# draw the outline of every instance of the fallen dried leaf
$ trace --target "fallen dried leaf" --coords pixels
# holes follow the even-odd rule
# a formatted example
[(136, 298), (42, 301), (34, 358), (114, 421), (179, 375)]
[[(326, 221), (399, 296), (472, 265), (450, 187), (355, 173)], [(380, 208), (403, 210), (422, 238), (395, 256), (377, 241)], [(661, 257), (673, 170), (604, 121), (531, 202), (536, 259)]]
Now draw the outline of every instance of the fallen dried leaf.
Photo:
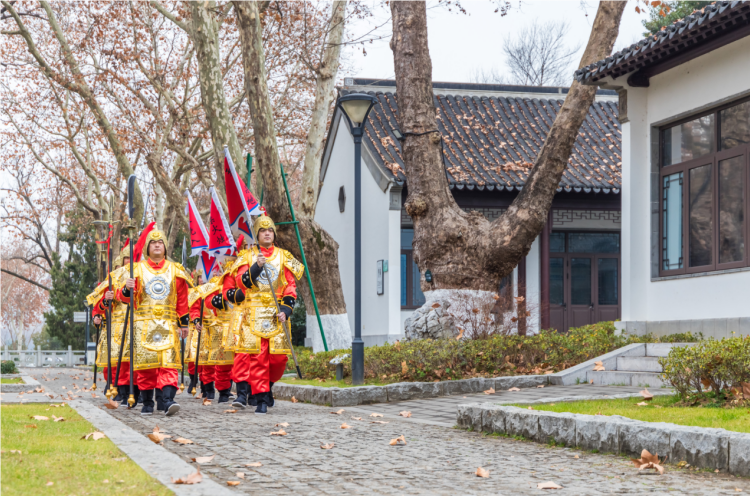
[(244, 479), (245, 475), (244, 472), (237, 472), (236, 475), (238, 478), (243, 479)]
[(35, 424), (31, 424), (23, 426), (26, 428), (31, 428), (36, 429), (37, 427), (37, 425)]
[(262, 466), (262, 463), (260, 462), (255, 462), (247, 464), (246, 464), (243, 466), (250, 467), (258, 467)]
[(378, 413), (372, 413), (368, 416), (373, 417), (383, 417), (383, 415)]
[(65, 417), (57, 417), (53, 415), (54, 422), (58, 422), (66, 420), (63, 418)]
[(172, 483), (177, 484), (194, 484), (202, 482), (202, 476), (198, 467), (196, 472), (189, 475), (185, 478), (180, 478), (176, 480), (172, 477)]
[(647, 406), (650, 404), (646, 402), (640, 402), (635, 405), (640, 406)]
[(227, 409), (229, 410), (224, 410), (223, 413), (235, 413), (238, 411), (235, 409)]
[(51, 486), (55, 483), (54, 482), (48, 481), (46, 484), (46, 486)]
[(400, 411), (398, 415), (403, 417), (408, 418), (412, 416), (412, 413), (409, 411)]
[(464, 329), (462, 328), (461, 328), (459, 333), (456, 337), (456, 338), (454, 339), (459, 340), (463, 337), (464, 333)]
[(87, 434), (80, 439), (88, 440), (90, 438), (91, 438), (95, 441), (106, 437), (104, 433), (97, 431)]
[(562, 489), (562, 487), (551, 481), (547, 481), (549, 482), (539, 483), (537, 484), (537, 488), (540, 489)]
[(651, 393), (646, 389), (643, 390), (639, 392), (643, 397), (645, 401), (651, 401), (653, 398), (653, 394)]
[(491, 387), (487, 390), (484, 391), (484, 394), (488, 395), (497, 393), (496, 392), (495, 389)]
[(271, 432), (270, 435), (282, 436), (286, 436), (287, 434), (283, 429), (279, 429), (279, 431), (275, 432)]
[(226, 482), (228, 486), (238, 486), (240, 483), (240, 481), (228, 481)]
[(345, 423), (344, 423), (339, 427), (342, 429), (348, 429), (352, 428), (352, 427), (348, 425)]
[(326, 444), (321, 444), (321, 449), (325, 449), (327, 450), (332, 449), (335, 445), (335, 443), (330, 443)]
[(592, 378), (590, 381), (590, 384), (594, 384), (594, 382)]
[(604, 366), (602, 361), (598, 361), (594, 363), (596, 364), (595, 365), (593, 369), (595, 371), (602, 371), (606, 370)]
[(289, 425), (288, 423), (284, 422), (283, 423), (279, 423), (275, 424), (275, 427), (288, 427)]
[(192, 440), (187, 439), (185, 438), (179, 437), (175, 439), (173, 439), (173, 443), (174, 442), (184, 445), (190, 444), (194, 444)]
[(546, 386), (542, 385), (538, 385), (537, 388), (543, 388)]
[(384, 421), (371, 421), (371, 423), (376, 424), (387, 424), (390, 422)]
[(403, 445), (407, 445), (404, 435), (402, 435), (397, 438), (391, 440), (389, 444), (392, 446), (399, 445), (399, 443), (403, 443)]
[(332, 414), (340, 415), (345, 411), (344, 409), (340, 409), (340, 410), (333, 412), (329, 412)]
[(49, 420), (49, 418), (45, 416), (33, 416), (29, 418), (34, 418), (32, 419), (37, 420), (44, 421)]
[(508, 390), (508, 391), (512, 392), (516, 391), (520, 391), (520, 389), (516, 387), (513, 387)]
[(526, 408), (529, 410), (534, 410), (534, 408), (530, 406)]
[(406, 363), (406, 361), (402, 361), (402, 374), (407, 374), (408, 372), (408, 367)]
[(579, 457), (580, 459), (579, 455), (575, 455), (574, 458), (578, 459)]
[(298, 403), (298, 400), (293, 396), (291, 399), (292, 403)]
[(654, 469), (658, 471), (660, 475), (664, 473), (664, 469), (660, 462), (657, 454), (652, 454), (644, 449), (641, 454), (641, 459), (631, 459), (632, 463), (641, 470), (648, 469)]
[(116, 402), (110, 399), (108, 399), (108, 401), (103, 405), (108, 409), (117, 409), (119, 406), (120, 405)]
[(212, 461), (216, 455), (210, 455), (212, 456), (208, 456), (192, 458), (192, 461), (197, 463), (202, 464), (208, 463)]
[(352, 417), (354, 416), (350, 417), (352, 420), (356, 420), (361, 421), (362, 419), (362, 417)]
[(489, 471), (481, 467), (478, 467), (475, 473), (476, 476), (484, 478), (488, 478), (489, 476)]
[(204, 398), (202, 402), (203, 407), (204, 406), (208, 406), (212, 404), (212, 401), (210, 399)]

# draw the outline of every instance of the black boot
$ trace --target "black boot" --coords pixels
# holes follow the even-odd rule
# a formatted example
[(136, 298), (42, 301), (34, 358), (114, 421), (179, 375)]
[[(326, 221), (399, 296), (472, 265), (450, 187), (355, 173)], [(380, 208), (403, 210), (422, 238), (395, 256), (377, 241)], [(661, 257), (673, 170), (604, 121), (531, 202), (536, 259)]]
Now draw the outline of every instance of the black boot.
[(248, 398), (248, 403), (252, 406), (257, 406), (257, 398), (252, 392), (252, 388), (248, 382), (247, 390)]
[(153, 415), (154, 409), (154, 399), (153, 401), (154, 389), (148, 390), (142, 390), (141, 394), (143, 401), (143, 405), (141, 411), (141, 415)]
[(269, 387), (269, 391), (267, 394), (267, 406), (269, 407), (273, 407), (275, 403), (272, 390), (274, 383), (275, 382), (269, 382), (270, 386)]
[(259, 393), (254, 395), (257, 405), (255, 412), (255, 414), (267, 414), (267, 393)]
[(238, 408), (242, 408), (244, 409), (247, 405), (247, 401), (249, 388), (249, 384), (245, 381), (236, 383), (237, 397), (232, 404), (233, 407)]
[(230, 398), (231, 392), (231, 386), (230, 388), (219, 390), (219, 397), (218, 402), (219, 404), (224, 403), (228, 403)]
[(119, 406), (122, 407), (128, 407), (129, 390), (129, 386), (118, 386), (117, 389), (118, 389), (118, 393), (117, 397), (119, 397), (121, 402)]
[(188, 388), (187, 387), (188, 394), (193, 394), (193, 390), (197, 387), (197, 379), (194, 373), (190, 376), (190, 382)]
[(121, 402), (123, 401), (122, 392), (121, 390), (122, 386), (118, 386), (120, 385), (116, 386), (117, 393), (115, 397), (114, 396), (113, 401), (117, 402)]
[(203, 397), (205, 397), (210, 400), (213, 400), (215, 397), (215, 386), (213, 381), (211, 382), (206, 384), (206, 388), (207, 394)]
[(134, 400), (135, 398), (136, 402), (134, 406), (136, 406), (140, 404), (142, 405), (143, 401), (140, 390), (137, 385), (136, 387), (134, 384), (133, 390)]
[(180, 410), (180, 406), (174, 400), (177, 391), (177, 387), (173, 386), (163, 386), (163, 394), (164, 410), (167, 416), (171, 416), (176, 414)]
[(166, 411), (164, 402), (164, 398), (163, 389), (161, 389), (157, 388), (156, 390), (155, 388), (156, 410), (159, 411)]

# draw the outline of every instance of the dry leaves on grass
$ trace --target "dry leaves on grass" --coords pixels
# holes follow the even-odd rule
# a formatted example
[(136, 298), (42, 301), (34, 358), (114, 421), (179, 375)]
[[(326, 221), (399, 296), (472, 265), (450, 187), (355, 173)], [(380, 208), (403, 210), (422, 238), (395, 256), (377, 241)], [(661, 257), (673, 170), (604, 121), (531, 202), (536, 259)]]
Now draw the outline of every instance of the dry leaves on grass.
[(262, 463), (260, 462), (255, 462), (247, 464), (243, 465), (246, 467), (261, 467), (262, 465)]
[(190, 444), (194, 444), (195, 443), (191, 440), (185, 438), (179, 437), (175, 439), (173, 439), (173, 443), (174, 442), (184, 445)]
[(281, 422), (283, 423), (278, 423), (273, 427), (289, 427), (289, 424), (285, 422)]
[(204, 406), (208, 406), (212, 404), (212, 401), (210, 399), (204, 398), (202, 401), (202, 405)]
[(35, 419), (33, 420), (45, 421), (49, 420), (49, 418), (45, 416), (41, 416), (37, 415), (38, 416), (33, 416), (29, 417)]
[(507, 390), (511, 392), (517, 391), (520, 391), (520, 389), (516, 387), (513, 387), (509, 389)]
[(54, 422), (58, 422), (66, 420), (63, 418), (65, 417), (56, 417), (55, 415), (51, 416), (53, 417)]
[(323, 449), (327, 450), (332, 449), (335, 445), (335, 443), (330, 443), (326, 444), (321, 444), (321, 449)]
[(383, 415), (378, 413), (372, 413), (368, 416), (373, 417), (383, 417)]
[(340, 410), (333, 412), (329, 412), (332, 414), (341, 415), (345, 411), (344, 409), (340, 409)]
[(392, 446), (400, 445), (400, 443), (403, 443), (403, 445), (407, 445), (404, 435), (402, 435), (397, 438), (391, 440), (389, 444)]
[(489, 476), (489, 471), (481, 467), (478, 467), (475, 473), (476, 476), (484, 478), (488, 478)]
[(25, 428), (29, 428), (36, 429), (37, 427), (37, 425), (35, 424), (29, 424), (24, 426)]
[(343, 424), (339, 427), (342, 429), (351, 429), (352, 427), (345, 423), (341, 423)]
[(235, 409), (227, 409), (229, 410), (224, 410), (223, 413), (235, 413), (238, 411)]
[(640, 406), (647, 406), (650, 404), (646, 402), (640, 402), (635, 405)]
[(151, 434), (148, 435), (148, 438), (151, 439), (154, 443), (158, 444), (162, 442), (163, 440), (167, 438), (171, 438), (173, 436), (169, 435), (163, 434), (160, 430), (158, 425), (156, 425), (153, 430)]
[(55, 483), (51, 481), (48, 481), (46, 484), (46, 486), (51, 486)]
[(409, 411), (400, 411), (398, 415), (403, 417), (408, 418), (412, 416), (412, 413)]
[(269, 433), (271, 434), (269, 435), (276, 436), (285, 436), (288, 434), (283, 429), (279, 429), (279, 431)]
[(87, 434), (85, 435), (80, 439), (88, 440), (90, 438), (94, 440), (95, 441), (106, 437), (104, 433), (98, 431)]
[(484, 391), (484, 394), (488, 395), (497, 393), (496, 392), (496, 390), (492, 387), (487, 390)]
[(194, 484), (202, 482), (202, 476), (198, 467), (196, 472), (191, 474), (184, 478), (180, 478), (176, 480), (173, 478), (171, 478), (173, 484)]
[[(664, 473), (664, 467), (660, 464), (664, 463), (659, 461), (658, 454), (652, 454), (648, 451), (644, 449), (641, 454), (641, 459), (632, 459), (631, 457), (631, 462), (640, 470), (649, 469), (653, 469), (658, 471), (660, 475)], [(666, 460), (666, 456), (664, 460)]]
[(646, 389), (643, 390), (639, 392), (641, 394), (645, 401), (651, 401), (653, 398), (653, 394), (651, 393)]
[(298, 403), (298, 401), (293, 395), (291, 399), (292, 403)]
[(228, 486), (238, 486), (240, 483), (240, 481), (228, 481), (226, 482)]
[(604, 366), (602, 361), (596, 361), (593, 370), (596, 371), (604, 371), (606, 370)]
[(213, 460), (216, 455), (210, 455), (212, 456), (208, 456), (192, 458), (192, 461), (196, 463), (201, 464), (209, 463)]
[(540, 489), (562, 489), (562, 487), (555, 483), (551, 481), (547, 481), (549, 482), (539, 483), (537, 484), (537, 488)]

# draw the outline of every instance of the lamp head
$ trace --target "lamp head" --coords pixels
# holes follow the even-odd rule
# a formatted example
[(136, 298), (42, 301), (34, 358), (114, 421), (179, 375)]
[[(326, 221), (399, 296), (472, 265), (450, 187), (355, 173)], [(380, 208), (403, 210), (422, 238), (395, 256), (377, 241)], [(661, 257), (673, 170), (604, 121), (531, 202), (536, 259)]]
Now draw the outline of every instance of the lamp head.
[(363, 93), (352, 93), (339, 98), (338, 104), (346, 116), (352, 132), (361, 132), (364, 127), (363, 124), (366, 120), (369, 113), (372, 108), (377, 102), (377, 98), (371, 95)]

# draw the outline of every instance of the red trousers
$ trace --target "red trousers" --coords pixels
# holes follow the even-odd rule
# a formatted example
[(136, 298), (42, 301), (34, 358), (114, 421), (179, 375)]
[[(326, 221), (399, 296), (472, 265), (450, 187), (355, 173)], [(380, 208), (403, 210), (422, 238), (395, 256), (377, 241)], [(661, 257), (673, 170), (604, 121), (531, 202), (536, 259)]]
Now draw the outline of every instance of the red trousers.
[(268, 340), (263, 338), (261, 340), (261, 352), (257, 354), (235, 353), (234, 364), (232, 369), (231, 378), (234, 382), (249, 382), (253, 394), (262, 393), (270, 391), (270, 386), (269, 382), (277, 382), (282, 376), (286, 368), (286, 364), (288, 359), (287, 355), (281, 354), (270, 354)]
[(215, 375), (214, 373), (215, 388), (220, 391), (231, 388), (231, 373), (233, 369), (232, 363), (227, 365), (214, 365)]
[[(122, 362), (120, 370), (119, 378), (115, 376), (116, 372), (116, 365), (113, 369), (112, 378), (114, 386), (125, 386), (130, 384), (130, 375), (129, 362)], [(108, 377), (108, 368), (102, 368), (103, 380), (106, 381)], [(134, 373), (135, 376), (135, 370)]]
[(164, 368), (153, 368), (155, 369), (150, 369), (134, 371), (134, 376), (137, 386), (142, 390), (161, 389), (165, 386), (178, 386), (178, 369)]
[[(199, 380), (206, 384), (210, 383), (215, 381), (215, 365), (199, 365)], [(195, 373), (195, 362), (190, 362), (188, 368), (189, 374), (192, 375)]]

